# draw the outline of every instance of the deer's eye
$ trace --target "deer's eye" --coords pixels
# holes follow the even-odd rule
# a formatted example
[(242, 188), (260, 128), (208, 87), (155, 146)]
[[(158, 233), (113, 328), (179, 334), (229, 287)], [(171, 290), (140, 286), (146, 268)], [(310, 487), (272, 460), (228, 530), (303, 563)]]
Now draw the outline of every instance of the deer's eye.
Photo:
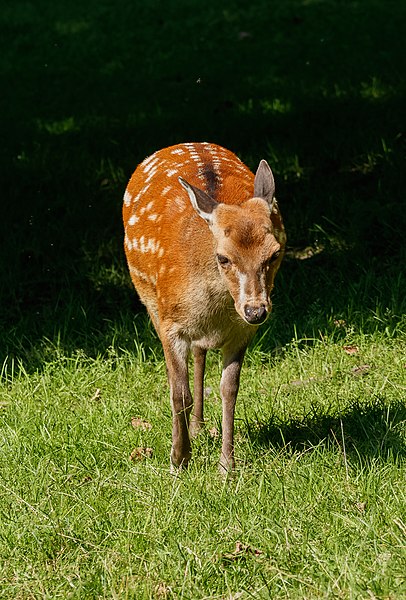
[(222, 266), (224, 267), (230, 264), (230, 261), (226, 256), (218, 254), (217, 257), (218, 263)]
[(276, 252), (266, 260), (264, 264), (265, 268), (269, 269), (274, 262), (278, 259), (280, 255), (280, 251), (278, 251)]
[(280, 255), (280, 251), (276, 251), (268, 260), (268, 264), (270, 264), (274, 262), (278, 259)]

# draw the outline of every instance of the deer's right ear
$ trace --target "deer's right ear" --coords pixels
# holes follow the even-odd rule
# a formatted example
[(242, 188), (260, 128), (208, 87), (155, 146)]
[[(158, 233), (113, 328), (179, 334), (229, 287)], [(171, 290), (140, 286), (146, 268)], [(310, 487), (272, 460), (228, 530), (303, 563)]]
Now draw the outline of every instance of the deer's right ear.
[(210, 225), (212, 222), (212, 214), (214, 210), (219, 204), (205, 192), (194, 186), (190, 184), (185, 180), (181, 177), (179, 177), (179, 181), (188, 193), (191, 203), (197, 213)]

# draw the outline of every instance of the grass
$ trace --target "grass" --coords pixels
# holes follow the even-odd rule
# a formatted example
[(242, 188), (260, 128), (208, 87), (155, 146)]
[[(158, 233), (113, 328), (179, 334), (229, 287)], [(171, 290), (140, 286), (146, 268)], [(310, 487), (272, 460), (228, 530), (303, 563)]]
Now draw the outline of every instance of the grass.
[[(205, 3), (117, 2), (11, 3), (1, 11), (2, 143), (0, 148), (2, 199), (0, 274), (0, 598), (355, 598), (390, 599), (406, 597), (406, 498), (406, 393), (405, 168), (405, 6), (395, 1), (256, 2)], [(136, 164), (159, 147), (190, 139), (214, 141), (235, 150), (253, 169), (265, 157), (275, 172), (278, 197), (289, 237), (289, 252), (277, 278), (272, 319), (260, 330), (247, 355), (237, 409), (236, 476), (224, 482), (217, 475), (221, 428), (220, 361), (214, 352), (207, 363), (207, 430), (196, 440), (190, 469), (177, 478), (169, 475), (170, 411), (162, 348), (130, 285), (122, 250), (121, 199), (127, 180)]]
[[(195, 457), (189, 471), (176, 478), (169, 474), (170, 416), (162, 358), (146, 360), (141, 353), (125, 354), (111, 349), (106, 356), (91, 360), (82, 353), (48, 362), (42, 372), (9, 378), (3, 389), (1, 480), (2, 531), (0, 535), (3, 563), (1, 585), (3, 597), (23, 598), (30, 597), (135, 597), (246, 597), (401, 597), (405, 592), (405, 479), (406, 408), (400, 397), (404, 382), (404, 342), (395, 341), (388, 356), (386, 336), (375, 335), (372, 339), (357, 338), (362, 358), (373, 364), (367, 374), (355, 375), (352, 369), (360, 361), (329, 340), (319, 341), (310, 349), (296, 342), (284, 350), (284, 357), (274, 360), (254, 350), (247, 363), (237, 413), (237, 470), (233, 479), (224, 483), (217, 475), (221, 407), (217, 390), (220, 363), (215, 355), (209, 363), (207, 408), (208, 430), (195, 443)], [(153, 448), (153, 455), (128, 459), (134, 449)], [(132, 416), (140, 417), (153, 427), (132, 427)]]

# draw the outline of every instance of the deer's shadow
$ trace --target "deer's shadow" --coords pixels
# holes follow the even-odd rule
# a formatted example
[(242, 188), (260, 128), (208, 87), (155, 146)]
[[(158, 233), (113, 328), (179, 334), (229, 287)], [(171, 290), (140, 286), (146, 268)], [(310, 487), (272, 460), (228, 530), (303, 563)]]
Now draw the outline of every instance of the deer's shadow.
[(273, 418), (268, 421), (247, 421), (246, 426), (247, 434), (252, 445), (258, 449), (270, 447), (277, 449), (284, 449), (294, 452), (310, 451), (314, 448), (322, 446), (327, 448), (338, 446), (352, 459), (362, 461), (375, 458), (386, 459), (390, 457), (402, 459), (406, 458), (406, 404), (399, 399), (389, 402), (385, 402), (381, 399), (376, 399), (367, 404), (356, 401), (341, 412), (326, 412), (313, 414), (302, 419), (293, 419), (282, 421)]

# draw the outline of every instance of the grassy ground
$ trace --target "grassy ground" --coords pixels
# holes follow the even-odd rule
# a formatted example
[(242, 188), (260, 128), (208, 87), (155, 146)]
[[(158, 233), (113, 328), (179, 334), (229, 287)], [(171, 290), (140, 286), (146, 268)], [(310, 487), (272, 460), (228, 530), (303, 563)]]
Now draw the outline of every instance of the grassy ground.
[[(406, 598), (406, 299), (405, 248), (405, 6), (396, 1), (250, 2), (217, 3), (100, 1), (47, 3), (11, 2), (0, 13), (1, 38), (2, 200), (0, 272), (0, 598)], [(262, 157), (272, 164), (291, 247), (276, 282), (274, 314), (253, 343), (244, 368), (237, 412), (237, 471), (232, 480), (220, 481), (216, 467), (220, 446), (219, 356), (210, 356), (207, 377), (207, 429), (196, 442), (190, 471), (177, 478), (169, 475), (170, 411), (161, 347), (129, 283), (122, 250), (121, 199), (128, 178), (138, 161), (161, 146), (192, 140), (215, 141), (238, 153), (253, 169)]]

